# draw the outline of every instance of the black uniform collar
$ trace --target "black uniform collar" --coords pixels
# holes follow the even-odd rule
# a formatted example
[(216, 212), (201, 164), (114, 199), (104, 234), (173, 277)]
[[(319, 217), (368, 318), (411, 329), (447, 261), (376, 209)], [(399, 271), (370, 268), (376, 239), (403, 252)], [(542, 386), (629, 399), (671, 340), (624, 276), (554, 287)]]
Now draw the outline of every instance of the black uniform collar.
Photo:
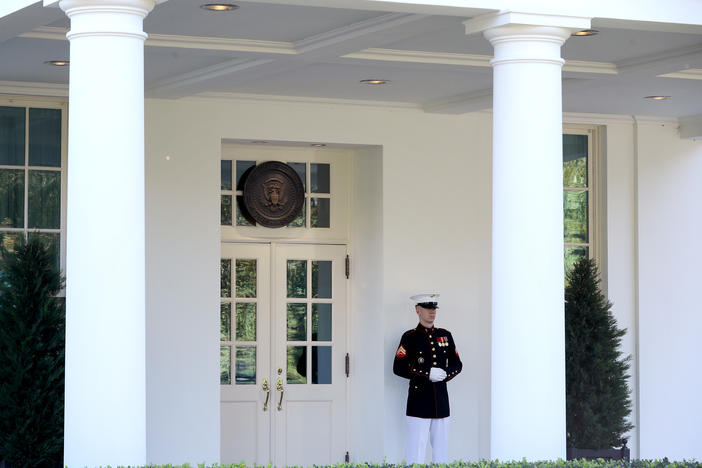
[(437, 329), (433, 326), (433, 324), (431, 328), (428, 328), (424, 327), (420, 322), (416, 328), (418, 331), (422, 331), (428, 334), (429, 334), (435, 331)]

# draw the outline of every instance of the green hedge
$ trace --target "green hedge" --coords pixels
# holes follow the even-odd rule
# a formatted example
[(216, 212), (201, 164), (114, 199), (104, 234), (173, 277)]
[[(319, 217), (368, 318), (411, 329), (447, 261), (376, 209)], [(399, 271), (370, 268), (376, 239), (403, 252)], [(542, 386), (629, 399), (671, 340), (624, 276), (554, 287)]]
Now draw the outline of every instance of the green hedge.
[[(525, 460), (505, 462), (495, 461), (465, 462), (459, 461), (443, 465), (426, 465), (451, 468), (702, 468), (702, 463), (694, 460), (677, 462), (666, 460), (636, 460), (628, 461), (598, 459), (594, 461), (580, 460), (563, 461), (565, 460), (529, 462)], [(250, 468), (245, 463), (238, 464), (215, 464), (211, 465), (199, 464), (195, 466), (190, 464), (176, 465), (149, 465), (145, 467), (118, 467), (122, 468)], [(320, 466), (315, 465), (316, 468), (403, 468), (409, 466), (405, 464), (375, 463), (346, 463), (334, 465)], [(268, 468), (273, 467), (269, 463)], [(418, 467), (424, 465), (412, 465)]]

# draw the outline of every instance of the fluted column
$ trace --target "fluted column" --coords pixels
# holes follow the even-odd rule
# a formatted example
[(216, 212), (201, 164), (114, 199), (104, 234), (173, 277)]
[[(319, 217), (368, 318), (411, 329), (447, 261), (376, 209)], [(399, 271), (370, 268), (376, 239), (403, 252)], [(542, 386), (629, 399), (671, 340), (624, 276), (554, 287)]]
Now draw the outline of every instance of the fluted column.
[(143, 54), (144, 44), (143, 19), (154, 6), (154, 0), (60, 0), (60, 6), (71, 20), (71, 28), (67, 36), (70, 42), (69, 129), (67, 208), (66, 300), (67, 306), (66, 357), (65, 463), (70, 467), (117, 465), (138, 465), (146, 463), (145, 369), (145, 227), (144, 186), (144, 89)]
[(493, 73), (492, 340), (491, 387), (491, 458), (536, 460), (566, 458), (565, 393), (562, 143), (561, 48), (573, 28), (589, 27), (589, 19), (542, 17), (507, 12), (466, 21), (467, 32), (481, 31), (494, 47)]

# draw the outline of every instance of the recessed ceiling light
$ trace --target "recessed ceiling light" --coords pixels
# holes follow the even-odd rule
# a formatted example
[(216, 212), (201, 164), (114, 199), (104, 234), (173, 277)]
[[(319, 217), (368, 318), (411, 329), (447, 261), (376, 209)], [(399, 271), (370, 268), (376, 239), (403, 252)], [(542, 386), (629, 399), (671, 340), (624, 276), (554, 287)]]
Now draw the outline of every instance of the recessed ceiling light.
[(204, 4), (199, 7), (211, 11), (215, 11), (219, 12), (224, 11), (230, 11), (238, 9), (240, 6), (228, 3), (207, 3), (209, 4)]
[(670, 100), (671, 98), (671, 96), (658, 95), (655, 95), (651, 96), (647, 96), (643, 98), (645, 99), (657, 101), (663, 101)]
[(591, 29), (586, 29), (584, 30), (578, 31), (571, 34), (571, 36), (583, 37), (584, 36), (591, 36), (599, 34), (599, 30)]
[(385, 84), (390, 82), (390, 80), (382, 79), (365, 79), (360, 81), (360, 82), (364, 84), (375, 85), (380, 85)]
[(43, 63), (48, 64), (54, 66), (61, 67), (68, 66), (70, 62), (66, 60), (52, 60), (50, 61), (46, 61)]
[(316, 147), (324, 147), (328, 146), (326, 144), (318, 143), (314, 143), (309, 146)]

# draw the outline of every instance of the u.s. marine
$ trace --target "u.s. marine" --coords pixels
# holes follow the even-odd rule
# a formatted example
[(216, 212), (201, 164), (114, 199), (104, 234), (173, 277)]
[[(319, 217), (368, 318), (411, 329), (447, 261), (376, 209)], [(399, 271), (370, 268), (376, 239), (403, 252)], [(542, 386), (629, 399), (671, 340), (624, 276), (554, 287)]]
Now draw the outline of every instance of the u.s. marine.
[(418, 463), (425, 464), (425, 452), (428, 439), (431, 439), (433, 463), (447, 463), (450, 407), (446, 383), (462, 371), (462, 364), (451, 333), (445, 329), (434, 327), (434, 322), (438, 305), (438, 294), (421, 294), (410, 297), (416, 304), (415, 309), (419, 319), (417, 327), (407, 331), (403, 334), (394, 359), (393, 371), (396, 375), (409, 379), (409, 385), (406, 410), (408, 429), (408, 436), (405, 462), (409, 464)]

